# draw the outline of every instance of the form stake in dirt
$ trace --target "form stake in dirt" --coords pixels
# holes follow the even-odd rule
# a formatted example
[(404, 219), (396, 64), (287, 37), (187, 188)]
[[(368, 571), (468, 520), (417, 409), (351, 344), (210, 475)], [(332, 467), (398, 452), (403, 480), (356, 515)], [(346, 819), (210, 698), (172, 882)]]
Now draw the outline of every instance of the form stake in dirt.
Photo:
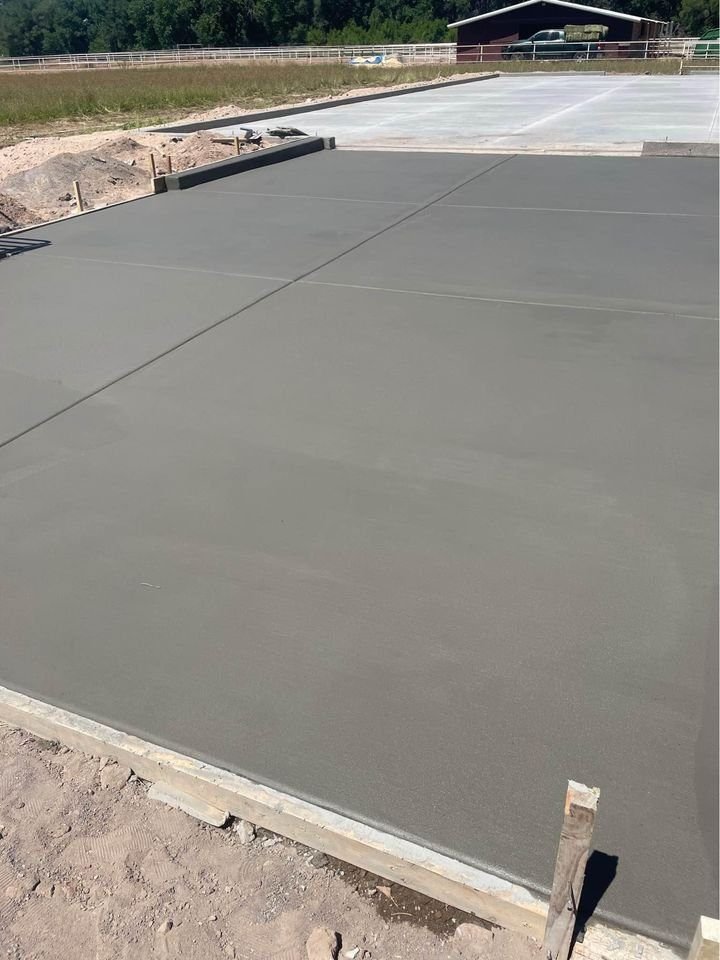
[(157, 177), (156, 169), (155, 158), (153, 153), (149, 153), (149, 159), (151, 175), (151, 179), (153, 180)]
[(167, 170), (168, 174), (173, 172), (172, 163), (172, 159), (170, 155), (168, 155), (167, 158)]
[(76, 179), (73, 183), (73, 189), (77, 206), (77, 212), (83, 212), (84, 210), (83, 200), (81, 194), (79, 182)]
[(235, 152), (239, 156), (241, 152), (240, 145), (240, 141), (239, 137), (235, 136), (234, 138)]
[(569, 780), (566, 796), (564, 818), (559, 844), (543, 944), (543, 952), (546, 960), (568, 960), (593, 832), (600, 790)]

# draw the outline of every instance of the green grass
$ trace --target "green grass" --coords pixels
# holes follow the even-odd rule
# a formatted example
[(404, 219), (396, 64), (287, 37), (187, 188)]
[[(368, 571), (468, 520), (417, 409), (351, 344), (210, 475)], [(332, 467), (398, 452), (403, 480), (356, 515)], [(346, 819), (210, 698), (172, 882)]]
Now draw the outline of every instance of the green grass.
[(16, 125), (74, 119), (127, 116), (161, 116), (183, 110), (213, 107), (234, 102), (247, 110), (316, 97), (324, 97), (366, 86), (391, 86), (403, 83), (432, 80), (459, 73), (493, 68), (482, 65), (445, 66), (423, 65), (393, 69), (360, 69), (340, 64), (304, 64), (237, 63), (220, 65), (183, 65), (152, 68), (0, 74), (0, 125)]

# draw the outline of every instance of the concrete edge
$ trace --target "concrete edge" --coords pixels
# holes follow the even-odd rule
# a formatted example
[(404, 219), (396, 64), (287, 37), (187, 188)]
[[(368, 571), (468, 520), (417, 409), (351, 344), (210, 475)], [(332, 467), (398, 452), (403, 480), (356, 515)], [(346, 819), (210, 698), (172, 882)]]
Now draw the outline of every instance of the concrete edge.
[(657, 141), (644, 141), (642, 149), (642, 156), (661, 157), (687, 157), (716, 158), (720, 157), (720, 142), (679, 142)]
[(360, 152), (431, 153), (503, 156), (513, 157), (522, 156), (557, 156), (590, 157), (601, 156), (637, 158), (641, 156), (641, 146), (628, 145), (627, 149), (605, 150), (598, 148), (549, 148), (494, 147), (457, 145), (447, 146), (423, 142), (392, 144), (381, 142), (367, 142), (369, 143), (343, 145), (338, 148), (341, 152), (350, 151)]
[(495, 71), (468, 78), (446, 80), (409, 88), (392, 89), (378, 93), (362, 95), (347, 98), (306, 103), (297, 106), (274, 109), (213, 120), (190, 122), (176, 125), (147, 128), (147, 132), (168, 133), (190, 133), (202, 130), (212, 130), (227, 126), (245, 124), (278, 117), (283, 117), (348, 105), (417, 93), (441, 88), (468, 84), (499, 77), (500, 73)]
[(0, 687), (0, 720), (89, 754), (108, 756), (130, 767), (139, 777), (153, 782), (160, 781), (229, 813), (454, 906), (501, 927), (541, 939), (543, 935), (547, 906), (527, 889), (439, 853), (259, 783), (3, 687)]
[(163, 176), (165, 190), (181, 190), (253, 169), (262, 167), (334, 147), (334, 140), (326, 140), (320, 137), (307, 137), (243, 154)]
[[(180, 791), (205, 804), (299, 842), (474, 915), (497, 926), (542, 940), (548, 904), (525, 887), (437, 852), (257, 782), (20, 693), (0, 685), (0, 721), (89, 754), (107, 756), (130, 767), (140, 777), (158, 785), (158, 789)], [(657, 941), (601, 923), (592, 922), (582, 943), (577, 944), (573, 956), (587, 960), (633, 960), (641, 955), (646, 960), (680, 960), (681, 954)]]

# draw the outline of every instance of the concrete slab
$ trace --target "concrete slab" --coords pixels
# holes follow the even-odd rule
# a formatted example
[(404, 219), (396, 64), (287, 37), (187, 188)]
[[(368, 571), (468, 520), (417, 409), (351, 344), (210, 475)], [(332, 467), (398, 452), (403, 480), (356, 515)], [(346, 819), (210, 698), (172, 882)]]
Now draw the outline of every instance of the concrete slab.
[[(14, 258), (3, 266), (2, 293), (12, 307), (0, 314), (0, 443), (97, 390), (282, 285), (273, 281), (213, 275), (179, 270), (169, 272), (145, 266), (80, 261), (61, 252), (68, 248), (63, 239), (58, 245)], [(66, 235), (71, 237), (74, 221)], [(49, 295), (53, 306), (48, 312)], [(170, 286), (174, 296), (166, 295)]]
[(113, 207), (102, 213), (44, 227), (32, 234), (54, 244), (42, 251), (45, 257), (59, 253), (54, 243), (62, 238), (64, 256), (114, 263), (136, 263), (254, 277), (271, 281), (296, 278), (392, 222), (399, 217), (398, 207), (340, 201), (319, 205), (311, 199), (257, 197), (221, 190), (215, 183), (212, 190), (205, 188), (170, 192), (133, 204)]
[(319, 155), (299, 159), (293, 162), (291, 179), (284, 168), (275, 166), (250, 172), (247, 176), (229, 178), (200, 188), (205, 191), (219, 191), (273, 197), (285, 197), (289, 188), (291, 197), (337, 198), (382, 203), (422, 203), (441, 194), (467, 178), (487, 170), (500, 158), (492, 156), (481, 157), (459, 154), (448, 156), (440, 166), (436, 158), (421, 153), (407, 154), (401, 163), (389, 166), (383, 153), (366, 151), (339, 156), (336, 151), (326, 151)]
[(499, 151), (640, 153), (645, 140), (704, 141), (718, 139), (718, 84), (712, 76), (660, 76), (588, 75), (570, 74), (505, 75), (482, 84), (451, 89), (419, 92), (403, 98), (343, 106), (274, 120), (280, 126), (286, 121), (308, 133), (336, 137), (338, 146), (442, 149)]
[[(341, 256), (336, 262), (244, 309), (247, 286), (240, 282), (233, 317), (9, 443), (0, 451), (2, 547), (0, 554), (0, 682), (267, 783), (543, 889), (550, 883), (562, 796), (568, 775), (603, 787), (596, 846), (620, 862), (601, 907), (636, 929), (688, 944), (699, 912), (711, 913), (717, 899), (717, 633), (713, 626), (717, 559), (717, 351), (715, 238), (694, 191), (707, 188), (694, 160), (629, 160), (611, 176), (590, 160), (566, 161), (567, 185), (608, 212), (620, 196), (664, 217), (453, 207), (461, 190), (421, 211), (447, 173), (441, 155), (412, 167), (416, 178), (401, 204), (288, 198), (298, 180), (291, 161), (275, 198), (195, 189), (29, 232), (53, 245), (3, 262), (3, 279), (37, 263), (38, 302), (26, 299), (27, 322), (12, 327), (17, 375), (43, 392), (55, 366), (76, 390), (176, 334), (169, 311), (155, 341), (150, 320), (121, 336), (109, 322), (110, 355), (90, 347), (87, 373), (79, 359), (104, 289), (98, 273), (65, 348), (47, 349), (39, 329), (53, 295), (44, 264), (75, 263), (78, 283), (91, 260), (125, 265), (136, 236), (147, 266), (159, 257), (158, 281), (174, 311), (203, 312), (185, 277), (195, 251), (200, 270), (279, 263), (280, 276)], [(559, 189), (544, 160), (508, 160), (476, 181), (502, 174), (495, 195), (509, 205), (514, 199), (505, 175), (516, 164), (519, 196)], [(342, 197), (352, 197), (358, 157), (340, 153), (327, 179)], [(388, 153), (374, 163), (379, 184), (401, 182), (406, 155)], [(259, 231), (244, 229), (237, 211), (262, 210), (267, 199), (269, 214)], [(373, 280), (414, 290), (365, 289)], [(117, 303), (134, 302), (127, 281)], [(307, 210), (324, 210), (309, 227)]]
[[(683, 160), (662, 158), (635, 160), (613, 157), (587, 157), (581, 165), (572, 157), (540, 157), (518, 156), (510, 163), (500, 164), (488, 174), (458, 189), (444, 203), (464, 206), (483, 205), (514, 209), (522, 208), (603, 213), (647, 214), (659, 218), (660, 227), (667, 217), (690, 216), (717, 216), (718, 204), (717, 180), (718, 166), (717, 161), (701, 159), (691, 166)], [(594, 219), (587, 227), (590, 233), (595, 224)], [(673, 186), (668, 189), (669, 180), (674, 180)]]
[(642, 310), (715, 316), (717, 311), (717, 290), (707, 279), (713, 276), (718, 255), (716, 222), (711, 216), (666, 218), (596, 215), (551, 210), (485, 209), (451, 205), (452, 195), (446, 205), (436, 204), (400, 226), (312, 274), (309, 279), (325, 282), (491, 299), (528, 301), (604, 309)]

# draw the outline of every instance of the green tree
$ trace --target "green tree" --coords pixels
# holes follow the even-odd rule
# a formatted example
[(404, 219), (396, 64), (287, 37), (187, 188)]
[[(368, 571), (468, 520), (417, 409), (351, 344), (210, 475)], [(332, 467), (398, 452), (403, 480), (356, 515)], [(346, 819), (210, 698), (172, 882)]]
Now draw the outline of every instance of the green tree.
[(678, 16), (684, 30), (690, 36), (699, 36), (707, 30), (718, 26), (720, 12), (718, 0), (682, 0)]

